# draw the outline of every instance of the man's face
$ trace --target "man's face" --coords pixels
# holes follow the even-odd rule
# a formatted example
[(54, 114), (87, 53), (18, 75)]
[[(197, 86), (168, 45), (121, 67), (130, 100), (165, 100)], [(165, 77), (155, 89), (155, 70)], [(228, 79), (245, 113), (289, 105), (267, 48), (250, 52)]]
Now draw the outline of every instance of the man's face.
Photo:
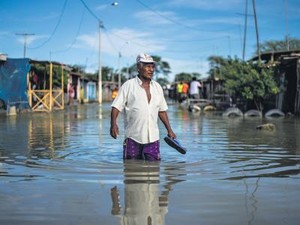
[(155, 64), (153, 63), (139, 63), (138, 67), (139, 73), (144, 79), (152, 79), (155, 69)]

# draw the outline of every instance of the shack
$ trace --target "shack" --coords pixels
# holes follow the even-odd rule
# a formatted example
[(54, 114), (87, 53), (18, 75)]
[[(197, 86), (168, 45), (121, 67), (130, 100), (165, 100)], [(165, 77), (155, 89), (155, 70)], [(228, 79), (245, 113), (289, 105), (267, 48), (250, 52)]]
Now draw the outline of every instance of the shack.
[(2, 110), (7, 110), (12, 105), (19, 108), (24, 108), (28, 107), (27, 86), (27, 79), (26, 75), (30, 69), (29, 59), (10, 59), (5, 57), (1, 57), (0, 64), (0, 105)]
[(85, 74), (71, 71), (68, 76), (68, 84), (73, 84), (75, 91), (74, 99), (82, 103), (88, 103), (97, 102), (97, 80), (95, 80), (91, 78), (86, 77)]
[(61, 63), (48, 61), (42, 61), (32, 60), (28, 58), (23, 58), (17, 59), (8, 58), (0, 61), (0, 99), (2, 107), (8, 111), (10, 107), (14, 107), (20, 111), (26, 109), (34, 111), (41, 111), (50, 112), (54, 110), (59, 110), (64, 109), (64, 77), (70, 69), (69, 67)]
[[(290, 113), (296, 115), (300, 115), (300, 50), (293, 50), (289, 51), (282, 51), (270, 52), (262, 53), (260, 56), (264, 66), (270, 67), (274, 66), (278, 67), (276, 76), (278, 80), (278, 82), (280, 89), (280, 93), (276, 97), (274, 104), (275, 107), (285, 113)], [(258, 55), (251, 60), (256, 62), (258, 59)]]

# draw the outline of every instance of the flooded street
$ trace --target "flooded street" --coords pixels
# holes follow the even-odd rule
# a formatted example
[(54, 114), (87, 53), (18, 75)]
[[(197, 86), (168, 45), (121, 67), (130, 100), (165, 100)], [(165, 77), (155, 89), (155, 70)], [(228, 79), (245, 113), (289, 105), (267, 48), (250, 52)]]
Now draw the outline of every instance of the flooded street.
[[(0, 225), (33, 225), (37, 224), (50, 225), (54, 224), (69, 225), (163, 225), (230, 225), (237, 224), (266, 225), (299, 224), (300, 192), (300, 118), (277, 118), (262, 121), (257, 118), (224, 118), (220, 114), (206, 113), (192, 113), (176, 105), (169, 105), (168, 115), (174, 131), (177, 135), (179, 141), (189, 150), (185, 156), (170, 148), (162, 139), (167, 133), (161, 123), (161, 162), (150, 162), (136, 161), (124, 163), (122, 159), (122, 134), (116, 141), (109, 136), (110, 118), (110, 105), (106, 103), (101, 106), (97, 104), (72, 106), (64, 110), (52, 113), (36, 113), (0, 118)], [(269, 121), (277, 126), (275, 131), (256, 130), (256, 126)], [(123, 135), (123, 121), (119, 120), (119, 126)]]

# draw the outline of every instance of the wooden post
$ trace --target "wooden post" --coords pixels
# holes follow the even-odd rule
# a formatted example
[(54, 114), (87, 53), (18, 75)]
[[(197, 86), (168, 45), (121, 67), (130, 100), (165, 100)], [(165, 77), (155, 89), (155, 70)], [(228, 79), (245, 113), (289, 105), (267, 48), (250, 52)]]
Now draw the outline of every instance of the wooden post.
[(247, 29), (247, 25), (248, 11), (248, 0), (246, 0), (245, 12), (245, 16), (244, 29), (244, 33), (243, 48), (243, 54), (242, 58), (243, 56), (243, 61), (245, 61), (246, 44)]
[(27, 92), (29, 104), (29, 105), (32, 109), (32, 92), (30, 78), (30, 74), (28, 71), (27, 76), (27, 86), (28, 90)]
[(52, 82), (53, 70), (53, 65), (50, 61), (50, 76), (49, 81), (50, 79), (49, 83), (50, 81), (49, 86), (49, 105), (50, 103), (49, 107), (51, 113), (52, 110), (53, 104), (52, 87), (53, 89), (52, 85), (53, 81)]
[(296, 63), (297, 63), (296, 68), (296, 74), (297, 80), (296, 93), (294, 109), (294, 114), (299, 115), (300, 115), (300, 59), (298, 59)]
[(256, 37), (257, 46), (258, 62), (259, 67), (261, 64), (261, 55), (260, 50), (259, 35), (257, 20), (256, 9), (256, 5), (255, 0), (252, 0), (253, 6), (254, 19), (255, 23)]
[(61, 65), (61, 84), (62, 98), (62, 109), (64, 109), (64, 74), (63, 65)]

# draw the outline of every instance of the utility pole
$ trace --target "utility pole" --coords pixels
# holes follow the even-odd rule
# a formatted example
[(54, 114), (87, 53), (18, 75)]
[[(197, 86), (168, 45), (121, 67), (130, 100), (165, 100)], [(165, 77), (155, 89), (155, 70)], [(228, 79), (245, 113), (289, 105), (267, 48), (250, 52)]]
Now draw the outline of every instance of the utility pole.
[(99, 103), (102, 103), (102, 74), (101, 57), (101, 28), (103, 28), (103, 24), (101, 20), (99, 20), (99, 50), (98, 55), (99, 53), (98, 70), (98, 99)]
[(120, 51), (119, 50), (118, 59), (118, 87), (120, 90), (121, 84), (121, 75), (120, 64), (120, 60), (122, 56)]
[(287, 51), (291, 50), (290, 49), (289, 37), (288, 30), (288, 0), (285, 0), (285, 14), (286, 30), (286, 41)]
[(256, 37), (257, 47), (258, 61), (259, 66), (261, 62), (260, 46), (259, 39), (258, 27), (257, 23), (256, 8), (255, 0), (252, 0), (253, 6), (253, 10), (255, 23)]
[(246, 0), (245, 12), (245, 16), (244, 29), (244, 33), (243, 48), (243, 61), (245, 61), (245, 56), (246, 42), (247, 26), (248, 10), (248, 0)]
[(120, 49), (118, 55), (118, 88), (122, 87), (121, 86), (121, 75), (122, 77), (120, 66), (120, 60), (122, 56), (122, 53), (121, 53), (123, 49), (126, 45), (126, 44), (130, 44), (129, 43), (127, 40)]
[(16, 33), (16, 35), (20, 35), (24, 37), (24, 52), (23, 56), (25, 59), (26, 55), (27, 43), (27, 38), (28, 36), (32, 36), (36, 34), (30, 33)]
[(229, 52), (229, 56), (231, 56), (231, 39), (230, 35), (227, 36), (228, 40)]

